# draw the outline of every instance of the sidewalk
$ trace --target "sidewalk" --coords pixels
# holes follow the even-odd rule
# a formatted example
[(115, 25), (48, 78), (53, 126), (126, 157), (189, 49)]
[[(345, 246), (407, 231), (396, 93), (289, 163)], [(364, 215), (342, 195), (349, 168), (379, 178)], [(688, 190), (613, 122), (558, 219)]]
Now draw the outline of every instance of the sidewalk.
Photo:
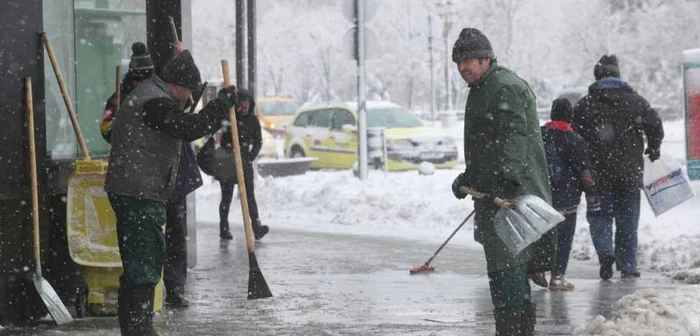
[[(411, 241), (348, 235), (323, 234), (275, 229), (257, 246), (256, 255), (263, 273), (275, 297), (268, 299), (247, 301), (248, 262), (242, 232), (239, 227), (234, 227), (235, 241), (221, 242), (218, 237), (218, 226), (203, 222), (199, 228), (199, 260), (196, 268), (189, 273), (187, 295), (193, 304), (186, 310), (166, 310), (156, 318), (156, 328), (163, 335), (442, 335), (493, 335), (492, 309), (482, 252), (448, 246), (434, 262), (438, 270), (433, 274), (409, 276), (408, 270), (423, 263), (438, 247), (434, 244), (423, 244)], [(613, 303), (623, 296), (644, 288), (671, 288), (676, 286), (657, 275), (645, 272), (639, 280), (619, 281), (619, 275), (610, 282), (599, 282), (595, 265), (572, 260), (570, 276), (578, 289), (572, 293), (554, 293), (533, 286), (533, 299), (538, 305), (538, 335), (571, 335), (573, 330), (598, 315), (609, 317)], [(41, 323), (33, 329), (0, 331), (0, 335), (120, 335), (116, 318), (89, 318), (77, 320), (70, 325), (58, 327), (49, 322)]]

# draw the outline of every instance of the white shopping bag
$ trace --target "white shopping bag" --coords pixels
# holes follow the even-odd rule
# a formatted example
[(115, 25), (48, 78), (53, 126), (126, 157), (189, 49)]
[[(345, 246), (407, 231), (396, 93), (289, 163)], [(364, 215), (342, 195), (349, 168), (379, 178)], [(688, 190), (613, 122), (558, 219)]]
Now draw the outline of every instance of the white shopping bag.
[(683, 202), (694, 197), (694, 194), (687, 176), (678, 162), (672, 158), (667, 156), (663, 156), (658, 160), (652, 162), (645, 156), (644, 174), (643, 178), (644, 192), (649, 202), (654, 213), (657, 217), (663, 213), (677, 206)]

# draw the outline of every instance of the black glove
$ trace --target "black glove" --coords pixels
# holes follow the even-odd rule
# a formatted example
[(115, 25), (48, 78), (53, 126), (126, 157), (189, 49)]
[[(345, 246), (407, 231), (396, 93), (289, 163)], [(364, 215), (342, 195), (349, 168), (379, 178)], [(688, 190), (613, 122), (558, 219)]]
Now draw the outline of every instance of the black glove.
[(600, 199), (595, 192), (586, 192), (587, 212), (590, 213), (595, 213), (601, 211), (601, 203)]
[(661, 149), (648, 147), (645, 152), (644, 154), (648, 155), (649, 158), (652, 163), (660, 158), (660, 150)]
[(452, 184), (452, 191), (454, 195), (457, 199), (464, 199), (468, 194), (462, 192), (458, 189), (462, 186), (464, 186), (464, 173), (460, 173), (455, 179)]
[(236, 105), (237, 101), (237, 95), (235, 85), (234, 87), (233, 85), (226, 88), (222, 88), (218, 93), (217, 95), (217, 99), (221, 101), (227, 109), (229, 109)]

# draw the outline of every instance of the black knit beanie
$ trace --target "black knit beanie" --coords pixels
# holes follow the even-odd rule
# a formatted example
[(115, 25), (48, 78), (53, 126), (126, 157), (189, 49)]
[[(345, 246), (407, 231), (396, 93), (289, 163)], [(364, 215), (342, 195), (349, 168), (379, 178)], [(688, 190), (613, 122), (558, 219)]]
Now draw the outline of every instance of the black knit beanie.
[(551, 117), (550, 115), (552, 121), (560, 121), (571, 122), (573, 119), (573, 109), (570, 101), (566, 98), (558, 98), (553, 101), (551, 111)]
[(620, 72), (618, 62), (616, 56), (611, 54), (612, 55), (603, 55), (594, 68), (594, 75), (597, 80), (607, 77), (613, 77), (620, 78)]
[(129, 64), (129, 71), (131, 74), (130, 78), (138, 81), (142, 81), (152, 76), (154, 72), (154, 66), (150, 55), (147, 50), (146, 46), (141, 42), (135, 42), (132, 46), (132, 53), (131, 60)]
[(166, 82), (172, 83), (184, 87), (188, 88), (193, 91), (198, 89), (201, 83), (201, 76), (192, 56), (188, 50), (184, 50), (171, 59), (163, 68), (162, 73), (162, 79)]
[(490, 42), (486, 36), (479, 30), (475, 28), (464, 28), (460, 33), (458, 38), (454, 45), (452, 53), (452, 58), (453, 62), (458, 63), (463, 60), (470, 59), (494, 59), (494, 53)]

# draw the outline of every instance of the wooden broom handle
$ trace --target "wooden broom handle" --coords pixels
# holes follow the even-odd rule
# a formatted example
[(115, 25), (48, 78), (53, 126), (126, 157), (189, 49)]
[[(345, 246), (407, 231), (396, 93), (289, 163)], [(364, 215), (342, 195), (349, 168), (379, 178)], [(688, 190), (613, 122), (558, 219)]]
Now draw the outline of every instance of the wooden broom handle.
[[(486, 196), (486, 194), (475, 190), (465, 186), (460, 186), (459, 189), (463, 193), (471, 195), (476, 198), (482, 198)], [(514, 206), (509, 202), (503, 199), (498, 197), (494, 197), (494, 204), (500, 207), (505, 205), (506, 206), (510, 208)]]
[[(250, 253), (254, 252), (255, 248), (255, 244), (252, 229), (252, 225), (248, 205), (247, 195), (241, 156), (240, 141), (237, 126), (237, 121), (234, 106), (229, 111), (230, 124), (232, 137), (232, 143), (239, 193), (243, 216), (247, 247)], [(230, 85), (229, 68), (227, 60), (222, 60), (223, 82), (223, 87), (227, 89)]]
[(27, 109), (27, 128), (29, 144), (30, 164), (32, 211), (33, 233), (34, 251), (38, 272), (40, 272), (40, 244), (39, 223), (38, 188), (37, 167), (34, 120), (32, 82), (31, 77), (27, 77), (25, 80), (25, 101)]
[(62, 75), (48, 37), (46, 33), (41, 33), (41, 37), (47, 51), (64, 100), (66, 106), (70, 117), (70, 119), (80, 146), (84, 160), (91, 160), (88, 149), (80, 127), (78, 121), (76, 113), (69, 95)]

